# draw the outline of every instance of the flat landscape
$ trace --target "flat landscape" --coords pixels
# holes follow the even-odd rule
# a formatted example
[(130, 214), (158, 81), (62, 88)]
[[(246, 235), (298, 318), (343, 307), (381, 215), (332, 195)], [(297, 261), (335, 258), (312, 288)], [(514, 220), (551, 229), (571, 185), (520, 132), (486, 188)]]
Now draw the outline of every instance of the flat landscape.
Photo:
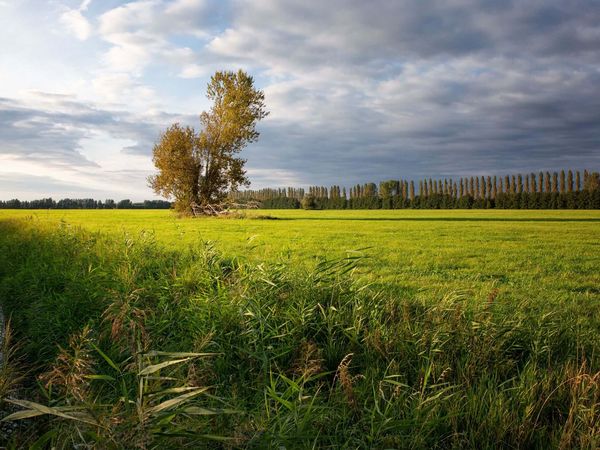
[[(33, 365), (32, 372), (50, 387), (42, 404), (79, 406), (75, 429), (52, 426), (52, 421), (27, 422), (37, 430), (55, 430), (47, 442), (65, 443), (69, 433), (82, 433), (107, 447), (149, 441), (163, 449), (185, 445), (232, 448), (548, 448), (594, 448), (599, 445), (600, 351), (600, 211), (379, 210), (331, 211), (261, 210), (244, 212), (245, 218), (180, 219), (167, 210), (58, 210), (0, 210), (0, 299)], [(193, 384), (207, 389), (162, 410), (155, 394), (164, 391), (163, 401)], [(128, 397), (142, 409), (159, 408), (160, 413), (143, 412), (143, 420), (122, 401)], [(18, 445), (33, 444), (35, 433), (12, 436)], [(164, 380), (146, 378), (160, 373)]]
[[(91, 210), (0, 211), (0, 219), (23, 217), (33, 223), (52, 224), (63, 223), (111, 235), (118, 239), (135, 238), (142, 232), (149, 232), (159, 244), (168, 248), (182, 250), (199, 243), (210, 242), (223, 256), (243, 258), (255, 263), (282, 262), (312, 266), (322, 259), (340, 258), (349, 255), (366, 257), (358, 265), (360, 274), (370, 281), (399, 288), (410, 297), (441, 295), (451, 291), (467, 291), (476, 298), (486, 298), (492, 288), (499, 288), (507, 300), (540, 298), (549, 301), (560, 299), (599, 298), (600, 269), (600, 211), (561, 210), (557, 211), (519, 210), (366, 210), (342, 211), (264, 210), (246, 211), (247, 219), (204, 218), (200, 220), (180, 219), (173, 213), (163, 210)], [(256, 219), (263, 216), (279, 220)]]
[(0, 324), (0, 450), (358, 449), (463, 450), (600, 450), (600, 0), (320, 1), (94, 0), (0, 1)]

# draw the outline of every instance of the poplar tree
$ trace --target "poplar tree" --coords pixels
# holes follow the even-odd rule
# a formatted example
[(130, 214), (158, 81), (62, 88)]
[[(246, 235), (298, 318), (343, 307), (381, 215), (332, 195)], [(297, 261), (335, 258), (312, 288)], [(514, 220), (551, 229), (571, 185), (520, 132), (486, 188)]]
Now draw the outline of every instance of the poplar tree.
[(249, 185), (244, 168), (245, 160), (237, 156), (248, 144), (256, 141), (259, 136), (256, 126), (259, 121), (268, 115), (264, 101), (264, 93), (254, 87), (254, 79), (241, 70), (237, 72), (221, 71), (215, 73), (208, 84), (206, 97), (213, 102), (210, 111), (201, 113), (200, 120), (203, 129), (198, 133), (192, 128), (174, 124), (161, 135), (153, 150), (153, 161), (158, 173), (148, 179), (149, 184), (156, 193), (165, 197), (175, 199), (175, 209), (183, 213), (194, 213), (196, 206), (217, 205), (221, 204), (230, 191), (235, 191), (239, 185)]
[(486, 188), (485, 177), (483, 176), (481, 176), (480, 189), (480, 198), (485, 200), (486, 198)]
[(569, 193), (573, 192), (573, 187), (574, 181), (572, 169), (568, 171), (567, 180), (567, 190)]
[[(584, 185), (584, 189), (589, 192), (593, 192), (600, 193), (600, 174), (597, 172), (591, 172), (593, 173), (588, 173), (585, 184)], [(597, 204), (596, 208), (600, 208), (600, 204)]]

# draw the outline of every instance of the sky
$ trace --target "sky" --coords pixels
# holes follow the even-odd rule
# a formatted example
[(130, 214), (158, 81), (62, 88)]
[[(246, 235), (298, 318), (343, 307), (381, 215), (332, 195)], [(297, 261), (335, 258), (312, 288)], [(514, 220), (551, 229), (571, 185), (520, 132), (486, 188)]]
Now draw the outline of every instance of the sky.
[(153, 173), (152, 148), (162, 131), (175, 122), (199, 127), (198, 115), (211, 106), (205, 98), (207, 81), (215, 71), (243, 69), (254, 76), (257, 87), (264, 90), (270, 115), (259, 124), (260, 140), (243, 151), (252, 188), (338, 184), (343, 186), (389, 179), (486, 175), (565, 169), (600, 169), (600, 0), (213, 0), (140, 0), (127, 2), (112, 0), (0, 0), (0, 199), (54, 197), (143, 200), (156, 198), (145, 180)]

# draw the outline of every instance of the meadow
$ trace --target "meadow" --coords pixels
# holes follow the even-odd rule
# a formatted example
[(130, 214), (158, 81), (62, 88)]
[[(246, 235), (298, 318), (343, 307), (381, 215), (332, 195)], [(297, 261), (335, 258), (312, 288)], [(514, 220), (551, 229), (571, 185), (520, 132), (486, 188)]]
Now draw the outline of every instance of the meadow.
[(1, 392), (20, 413), (17, 430), (6, 435), (7, 446), (46, 445), (69, 448), (76, 444), (99, 448), (178, 448), (182, 446), (240, 448), (597, 448), (600, 442), (600, 211), (459, 210), (335, 211), (262, 210), (246, 212), (244, 218), (180, 219), (165, 210), (4, 210), (0, 212), (0, 300), (19, 344), (3, 367)]

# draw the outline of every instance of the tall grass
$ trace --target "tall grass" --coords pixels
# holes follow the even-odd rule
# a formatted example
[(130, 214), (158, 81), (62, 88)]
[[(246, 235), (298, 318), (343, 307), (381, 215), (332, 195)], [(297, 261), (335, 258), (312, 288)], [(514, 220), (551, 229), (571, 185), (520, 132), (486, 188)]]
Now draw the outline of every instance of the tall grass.
[(468, 293), (450, 292), (440, 298), (424, 299), (366, 284), (354, 273), (361, 257), (322, 261), (308, 270), (273, 261), (252, 265), (241, 257), (225, 258), (208, 244), (181, 251), (166, 251), (148, 232), (116, 239), (64, 225), (57, 227), (39, 224), (34, 220), (0, 221), (0, 301), (19, 338), (29, 374), (17, 398), (7, 399), (20, 408), (3, 419), (27, 423), (7, 438), (7, 447), (92, 448), (420, 448), (597, 448), (600, 444), (600, 381), (599, 342), (600, 305), (554, 299), (514, 303), (492, 288), (486, 302), (476, 301)]

